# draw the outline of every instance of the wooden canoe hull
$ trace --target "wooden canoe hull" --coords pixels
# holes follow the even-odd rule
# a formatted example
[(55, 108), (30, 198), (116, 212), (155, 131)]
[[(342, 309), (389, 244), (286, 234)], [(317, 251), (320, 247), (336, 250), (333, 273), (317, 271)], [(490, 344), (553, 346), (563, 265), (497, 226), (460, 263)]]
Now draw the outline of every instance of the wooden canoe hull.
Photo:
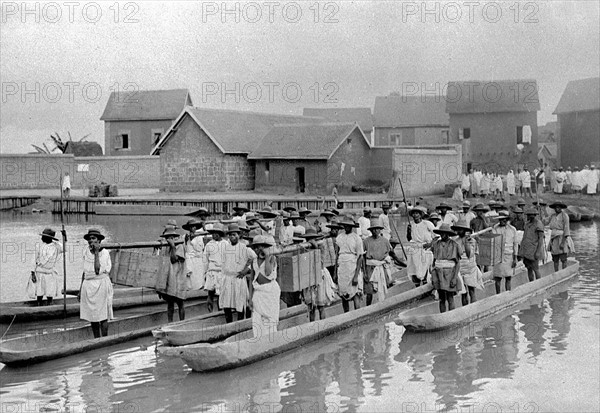
[[(111, 320), (109, 324), (109, 336), (94, 340), (90, 325), (40, 334), (32, 334), (0, 341), (0, 362), (12, 366), (31, 364), (59, 358), (131, 340), (143, 336), (151, 334), (151, 330), (167, 322), (166, 305), (165, 308), (145, 314)], [(206, 300), (198, 300), (186, 304), (186, 313), (193, 315), (206, 311)], [(213, 314), (209, 314), (205, 317), (213, 317)]]
[(186, 206), (160, 205), (146, 205), (126, 204), (122, 205), (116, 204), (102, 204), (98, 203), (94, 205), (94, 211), (96, 215), (157, 215), (162, 216), (185, 215), (195, 211), (199, 208)]
[(432, 285), (428, 284), (387, 298), (385, 301), (322, 320), (298, 325), (256, 338), (248, 338), (247, 332), (231, 337), (226, 341), (213, 344), (203, 343), (177, 347), (160, 347), (159, 352), (164, 355), (182, 358), (193, 370), (198, 372), (230, 369), (245, 365), (288, 351), (359, 324), (371, 321), (401, 306), (406, 305), (429, 295), (432, 290)]
[[(53, 300), (53, 304), (48, 306), (38, 306), (35, 301), (12, 303), (4, 303), (0, 304), (0, 323), (23, 322), (37, 321), (46, 319), (59, 318), (64, 317), (63, 299)], [(133, 288), (129, 289), (115, 289), (115, 293), (113, 299), (113, 309), (115, 310), (139, 306), (150, 305), (155, 305), (164, 302), (152, 289), (146, 288)], [(80, 306), (76, 297), (67, 297), (67, 316), (77, 316), (80, 311)], [(192, 295), (190, 299), (207, 296), (205, 292), (200, 290)]]
[(403, 312), (395, 319), (396, 324), (403, 326), (409, 331), (416, 332), (430, 332), (459, 327), (475, 321), (514, 307), (544, 292), (548, 289), (569, 280), (577, 275), (579, 268), (579, 262), (570, 258), (568, 267), (553, 273), (553, 263), (549, 262), (540, 266), (541, 278), (532, 282), (527, 282), (527, 270), (521, 271), (513, 277), (513, 283), (520, 281), (524, 283), (515, 287), (510, 291), (497, 294), (493, 292), (493, 285), (486, 287), (488, 295), (474, 303), (443, 313), (423, 314), (427, 310), (416, 308)]

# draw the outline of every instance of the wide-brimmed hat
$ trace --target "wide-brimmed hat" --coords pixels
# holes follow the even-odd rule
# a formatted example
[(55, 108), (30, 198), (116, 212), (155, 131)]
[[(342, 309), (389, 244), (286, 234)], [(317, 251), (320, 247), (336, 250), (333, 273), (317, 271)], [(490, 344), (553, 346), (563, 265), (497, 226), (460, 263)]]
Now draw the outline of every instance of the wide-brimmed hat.
[(382, 209), (387, 208), (387, 209), (391, 209), (392, 205), (393, 204), (387, 203), (383, 203), (381, 207)]
[(533, 205), (545, 206), (548, 204), (545, 202), (541, 199), (540, 199), (537, 201), (532, 202)]
[(471, 209), (474, 211), (481, 211), (486, 212), (490, 209), (487, 206), (481, 203), (480, 203), (476, 205)]
[(239, 211), (249, 212), (250, 210), (247, 205), (248, 204), (242, 203), (241, 203), (236, 206), (235, 205), (232, 209), (236, 211), (241, 210)]
[(320, 216), (335, 216), (335, 215), (331, 210), (327, 209), (323, 210), (320, 214)]
[(38, 235), (41, 235), (43, 237), (47, 237), (53, 239), (53, 240), (58, 241), (58, 240), (55, 236), (56, 232), (50, 228), (46, 228)]
[(298, 211), (299, 216), (300, 215), (305, 214), (311, 214), (312, 212), (313, 211), (309, 210), (305, 207), (301, 207)]
[(510, 219), (510, 216), (508, 212), (506, 211), (499, 211), (498, 214), (497, 218), (498, 220), (505, 219)]
[(288, 212), (297, 211), (297, 210), (294, 206), (288, 205), (283, 208), (284, 211)]
[(330, 210), (335, 216), (339, 216), (340, 214), (340, 213), (337, 209), (333, 208), (330, 208)]
[(462, 204), (462, 208), (469, 208), (471, 207), (471, 203), (467, 200), (465, 200)]
[(170, 219), (170, 221), (169, 219), (165, 225), (165, 228), (178, 229), (179, 227), (174, 219)]
[(226, 231), (227, 231), (225, 227), (222, 223), (217, 223), (213, 224), (212, 228), (208, 229), (207, 231), (212, 234), (213, 233), (220, 233), (221, 235), (225, 235)]
[(517, 206), (518, 207), (514, 207), (513, 210), (513, 212), (518, 214), (519, 213), (523, 213), (524, 211), (524, 210)]
[(276, 245), (273, 237), (269, 235), (255, 235), (252, 240), (251, 246), (256, 246), (261, 245), (269, 247)]
[(242, 231), (250, 231), (250, 226), (249, 228), (245, 220), (240, 220), (237, 222), (239, 230)]
[(441, 218), (438, 213), (433, 212), (435, 213), (433, 213), (429, 215), (429, 219), (430, 221), (434, 219), (441, 220)]
[(266, 218), (274, 218), (278, 216), (278, 213), (274, 211), (273, 210), (271, 207), (267, 206), (265, 206), (262, 210), (258, 211), (259, 214), (264, 216)]
[(554, 208), (559, 207), (563, 209), (566, 209), (567, 207), (567, 205), (562, 202), (558, 201), (556, 201), (549, 205), (550, 208)]
[(470, 227), (465, 220), (459, 220), (456, 224), (451, 226), (451, 229), (455, 231), (459, 230), (468, 231), (473, 231)]
[(523, 198), (519, 198), (517, 201), (516, 205), (526, 205), (526, 203), (524, 199)]
[(166, 228), (160, 236), (164, 238), (171, 236), (179, 237), (180, 235), (176, 230), (171, 228)]
[(246, 216), (246, 222), (251, 222), (258, 221), (259, 219), (255, 214), (251, 213), (247, 213)]
[(188, 220), (187, 223), (182, 225), (182, 228), (189, 231), (191, 226), (202, 226), (203, 222), (203, 221), (202, 221), (195, 218)]
[(490, 207), (494, 209), (498, 209), (505, 208), (505, 206), (502, 202), (496, 201), (492, 204), (493, 203), (490, 203)]
[(413, 215), (413, 212), (417, 212), (421, 214), (421, 216), (423, 216), (427, 215), (427, 209), (424, 207), (420, 206), (416, 206), (410, 209), (409, 210), (409, 214)]
[(83, 237), (84, 239), (89, 241), (90, 236), (95, 236), (98, 240), (102, 241), (105, 238), (98, 229), (89, 229), (87, 235), (86, 233)]
[(371, 208), (367, 206), (368, 207), (364, 207), (363, 210), (363, 212), (370, 212), (368, 213), (372, 212)]
[(438, 209), (445, 209), (452, 210), (452, 207), (446, 203), (442, 202), (435, 208)]
[(240, 228), (238, 223), (231, 223), (230, 225), (229, 223), (227, 230), (227, 234), (233, 233), (238, 232), (236, 233), (240, 233)]
[(255, 236), (260, 235), (262, 235), (262, 231), (260, 229), (256, 228), (249, 231), (249, 233), (245, 236), (242, 237), (242, 238), (251, 242)]
[(307, 228), (305, 234), (299, 236), (305, 239), (313, 239), (321, 237), (321, 235), (317, 233), (317, 231), (313, 228)]
[(449, 224), (445, 223), (443, 223), (440, 227), (433, 230), (433, 232), (434, 232), (441, 235), (441, 234), (446, 233), (452, 235), (456, 235), (456, 234), (451, 228)]
[(344, 227), (348, 226), (355, 227), (359, 227), (359, 223), (358, 225), (355, 221), (348, 217), (344, 217), (339, 223), (340, 226)]
[(376, 229), (384, 229), (384, 228), (380, 223), (379, 219), (377, 218), (372, 218), (370, 221), (370, 225), (368, 229), (370, 231)]
[(290, 212), (289, 217), (290, 221), (292, 219), (300, 219), (300, 216), (298, 212), (294, 211), (292, 211), (293, 212)]
[(531, 208), (525, 211), (526, 216), (527, 215), (538, 215), (539, 213), (536, 208)]

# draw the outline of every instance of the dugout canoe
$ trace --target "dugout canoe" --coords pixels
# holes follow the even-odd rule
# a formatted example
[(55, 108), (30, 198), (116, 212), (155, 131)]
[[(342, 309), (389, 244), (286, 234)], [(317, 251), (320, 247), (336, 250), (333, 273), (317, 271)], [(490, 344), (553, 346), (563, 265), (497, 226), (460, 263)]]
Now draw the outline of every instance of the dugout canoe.
[(382, 315), (390, 312), (402, 306), (407, 305), (430, 295), (432, 291), (432, 284), (411, 289), (409, 283), (403, 283), (399, 285), (409, 289), (387, 297), (384, 301), (342, 314), (329, 316), (333, 306), (327, 308), (328, 318), (308, 323), (307, 317), (292, 317), (280, 323), (278, 332), (253, 338), (251, 330), (233, 336), (224, 341), (212, 344), (202, 343), (176, 347), (159, 347), (159, 351), (162, 355), (182, 358), (194, 371), (201, 372), (230, 369), (253, 363), (296, 348), (357, 325), (378, 319)]
[(484, 291), (477, 290), (478, 302), (462, 307), (455, 296), (455, 302), (457, 306), (454, 310), (443, 313), (439, 313), (438, 303), (432, 303), (402, 312), (395, 320), (396, 324), (403, 326), (409, 331), (416, 332), (431, 332), (460, 327), (502, 311), (510, 309), (530, 300), (534, 297), (544, 293), (549, 289), (561, 284), (576, 276), (579, 269), (579, 262), (569, 258), (567, 268), (554, 272), (553, 262), (549, 262), (540, 266), (541, 278), (532, 282), (528, 282), (527, 270), (518, 271), (512, 279), (512, 291), (495, 294), (494, 283), (487, 283)]
[[(38, 306), (37, 301), (33, 300), (20, 302), (14, 302), (0, 303), (0, 323), (27, 322), (64, 317), (63, 298), (53, 300), (53, 305)], [(156, 295), (156, 293), (153, 289), (138, 287), (132, 288), (114, 288), (113, 309), (116, 310), (140, 306), (153, 305), (165, 302)], [(79, 314), (80, 306), (77, 297), (67, 297), (67, 316), (75, 316)], [(206, 293), (200, 290), (197, 292), (190, 293), (190, 299), (205, 297)]]
[[(152, 330), (167, 322), (166, 305), (163, 301), (163, 305), (159, 306), (152, 311), (139, 310), (141, 314), (116, 319), (109, 321), (109, 336), (94, 339), (89, 322), (75, 327), (57, 329), (39, 334), (30, 334), (0, 341), (0, 362), (10, 366), (18, 366), (42, 362), (124, 342), (140, 337), (150, 335)], [(206, 300), (199, 299), (186, 304), (186, 314), (195, 316), (206, 312)], [(221, 317), (222, 312), (204, 314), (204, 318)]]

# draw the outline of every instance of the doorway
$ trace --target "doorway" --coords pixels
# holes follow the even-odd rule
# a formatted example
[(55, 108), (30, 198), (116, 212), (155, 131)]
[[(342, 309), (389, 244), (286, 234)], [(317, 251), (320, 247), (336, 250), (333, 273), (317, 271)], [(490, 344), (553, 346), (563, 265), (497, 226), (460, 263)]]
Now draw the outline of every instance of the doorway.
[(296, 192), (304, 193), (305, 191), (305, 168), (301, 167), (297, 167), (299, 168), (296, 168)]

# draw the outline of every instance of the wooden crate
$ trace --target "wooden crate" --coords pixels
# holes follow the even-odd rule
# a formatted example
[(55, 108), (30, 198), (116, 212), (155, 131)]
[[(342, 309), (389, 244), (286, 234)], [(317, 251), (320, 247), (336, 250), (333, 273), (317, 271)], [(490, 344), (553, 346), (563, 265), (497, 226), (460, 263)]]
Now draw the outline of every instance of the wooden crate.
[(321, 261), (320, 250), (311, 250), (303, 253), (291, 253), (281, 254), (277, 256), (278, 266), (278, 281), (283, 292), (296, 292), (308, 287), (316, 284), (317, 270), (320, 275), (321, 267)]
[(110, 250), (112, 264), (112, 268), (110, 274), (111, 281), (116, 284), (134, 287), (166, 288), (169, 261), (169, 257), (165, 256), (156, 256), (149, 253), (145, 253), (133, 251), (117, 250)]
[(503, 240), (503, 236), (500, 234), (493, 234), (487, 233), (481, 235), (478, 240), (478, 246), (479, 254), (477, 257), (477, 264), (486, 266), (495, 265), (502, 262), (503, 250), (504, 245)]

